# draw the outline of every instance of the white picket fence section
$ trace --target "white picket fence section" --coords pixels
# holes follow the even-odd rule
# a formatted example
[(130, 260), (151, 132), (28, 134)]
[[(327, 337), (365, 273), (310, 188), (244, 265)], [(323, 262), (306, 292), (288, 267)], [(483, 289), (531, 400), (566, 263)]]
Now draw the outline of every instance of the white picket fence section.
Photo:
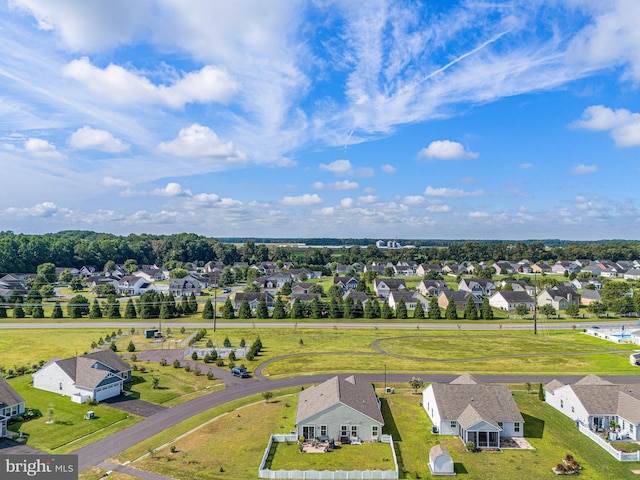
[(295, 470), (273, 470), (265, 468), (269, 456), (274, 443), (291, 442), (295, 442), (298, 440), (296, 434), (272, 434), (264, 453), (259, 469), (259, 478), (266, 479), (291, 479), (314, 480), (395, 480), (399, 479), (397, 459), (392, 437), (389, 435), (383, 435), (384, 439), (390, 444), (395, 470), (365, 470), (339, 471)]
[(580, 432), (584, 434), (604, 449), (615, 458), (619, 461), (624, 462), (635, 462), (640, 461), (640, 451), (629, 453), (622, 452), (616, 449), (612, 446), (604, 439), (595, 433), (585, 426), (580, 423), (578, 427)]

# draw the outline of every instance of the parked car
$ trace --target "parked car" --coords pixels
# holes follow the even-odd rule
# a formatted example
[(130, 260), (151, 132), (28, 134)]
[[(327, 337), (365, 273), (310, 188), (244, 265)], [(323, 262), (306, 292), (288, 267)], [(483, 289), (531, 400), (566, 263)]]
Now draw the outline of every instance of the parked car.
[(230, 293), (231, 291), (231, 289), (229, 288), (223, 288), (222, 291), (222, 293)]
[(233, 367), (231, 371), (232, 375), (235, 376), (243, 378), (249, 378), (250, 376), (246, 369), (241, 367)]

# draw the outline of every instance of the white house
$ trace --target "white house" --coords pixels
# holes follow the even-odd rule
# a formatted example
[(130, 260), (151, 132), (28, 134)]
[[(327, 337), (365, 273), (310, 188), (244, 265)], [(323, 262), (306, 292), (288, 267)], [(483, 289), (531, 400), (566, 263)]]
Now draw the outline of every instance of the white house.
[(556, 379), (544, 386), (546, 403), (553, 407), (573, 420), (592, 430), (601, 431), (609, 431), (620, 439), (628, 438), (634, 441), (640, 441), (640, 385), (617, 385), (595, 375), (591, 374), (572, 384), (566, 385)]
[(533, 310), (535, 302), (533, 298), (532, 299), (526, 291), (500, 291), (497, 292), (489, 298), (489, 302), (490, 306), (496, 308), (507, 311), (515, 311), (518, 305), (525, 305), (528, 310)]
[(423, 392), (423, 407), (432, 421), (435, 433), (442, 435), (455, 435), (460, 437), (464, 443), (473, 442), (478, 448), (499, 448), (501, 437), (523, 437), (524, 420), (507, 386), (483, 384), (466, 372), (449, 383), (432, 383)]
[(50, 361), (39, 370), (33, 374), (33, 387), (39, 389), (71, 397), (74, 402), (83, 403), (92, 399), (100, 401), (119, 395), (123, 390), (123, 384), (131, 379), (131, 367), (111, 350), (107, 349), (94, 352), (80, 356), (60, 360), (56, 359)]
[(116, 285), (116, 287), (118, 294), (123, 295), (131, 296), (136, 295), (140, 295), (144, 287), (148, 285), (147, 280), (141, 277), (130, 275), (122, 278)]
[(379, 441), (384, 424), (379, 401), (371, 384), (361, 380), (357, 380), (355, 376), (341, 378), (336, 376), (320, 384), (304, 390), (300, 392), (295, 419), (295, 423), (298, 437), (302, 436), (306, 439), (313, 439), (317, 437), (327, 437), (334, 440), (355, 442), (364, 441)]
[(11, 419), (24, 414), (25, 410), (25, 401), (7, 382), (3, 377), (0, 377), (0, 438), (7, 435), (7, 422)]
[(374, 291), (377, 296), (383, 298), (387, 298), (392, 290), (401, 290), (406, 289), (406, 283), (404, 279), (382, 278), (374, 278)]

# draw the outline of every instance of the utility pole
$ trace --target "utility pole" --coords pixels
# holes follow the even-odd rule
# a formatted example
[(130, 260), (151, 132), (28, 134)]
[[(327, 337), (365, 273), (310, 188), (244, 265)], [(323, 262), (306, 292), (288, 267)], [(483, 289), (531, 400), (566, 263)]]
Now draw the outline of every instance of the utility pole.
[(213, 321), (213, 331), (215, 334), (216, 330), (216, 322), (217, 302), (217, 284), (216, 282), (214, 289), (214, 302)]
[(534, 272), (534, 314), (533, 318), (534, 322), (534, 335), (537, 335), (537, 272)]

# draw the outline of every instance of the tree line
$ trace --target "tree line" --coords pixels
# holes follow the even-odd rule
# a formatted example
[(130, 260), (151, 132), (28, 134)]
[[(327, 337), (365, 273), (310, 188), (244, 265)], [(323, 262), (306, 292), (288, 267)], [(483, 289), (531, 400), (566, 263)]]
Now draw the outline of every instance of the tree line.
[[(39, 264), (51, 263), (57, 266), (79, 268), (85, 265), (94, 265), (101, 269), (108, 261), (123, 264), (129, 259), (138, 264), (158, 264), (174, 268), (190, 261), (202, 266), (208, 261), (219, 261), (228, 266), (237, 262), (256, 263), (265, 261), (293, 262), (298, 266), (321, 266), (331, 262), (346, 264), (380, 261), (415, 261), (421, 263), (506, 260), (513, 261), (527, 259), (533, 262), (583, 258), (587, 259), (630, 260), (640, 258), (640, 241), (611, 241), (562, 243), (557, 241), (552, 245), (539, 241), (516, 242), (496, 241), (474, 241), (446, 240), (430, 241), (431, 245), (419, 245), (414, 248), (388, 250), (377, 248), (374, 244), (360, 245), (353, 239), (320, 239), (334, 242), (341, 248), (301, 248), (274, 243), (260, 243), (248, 238), (242, 244), (222, 242), (218, 239), (190, 233), (167, 235), (133, 235), (124, 236), (86, 231), (66, 231), (42, 235), (27, 235), (0, 231), (0, 273), (35, 273)], [(309, 245), (313, 243), (308, 239), (304, 242)]]

